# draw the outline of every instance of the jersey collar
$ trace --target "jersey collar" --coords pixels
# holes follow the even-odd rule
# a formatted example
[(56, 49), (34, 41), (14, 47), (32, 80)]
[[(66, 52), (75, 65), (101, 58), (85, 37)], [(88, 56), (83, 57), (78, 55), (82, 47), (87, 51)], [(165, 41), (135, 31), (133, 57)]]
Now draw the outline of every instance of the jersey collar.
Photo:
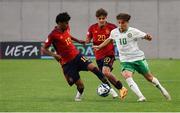
[(129, 30), (129, 26), (126, 31), (122, 32), (120, 31), (120, 27), (118, 27), (119, 32), (121, 33), (125, 33)]

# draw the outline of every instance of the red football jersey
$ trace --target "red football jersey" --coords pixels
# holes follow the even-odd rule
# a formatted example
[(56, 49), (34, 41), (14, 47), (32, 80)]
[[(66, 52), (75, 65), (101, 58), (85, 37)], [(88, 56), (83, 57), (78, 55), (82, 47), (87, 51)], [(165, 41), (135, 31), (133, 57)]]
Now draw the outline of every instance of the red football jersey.
[[(91, 25), (88, 30), (87, 37), (87, 38), (92, 39), (93, 39), (93, 45), (99, 45), (103, 42), (108, 38), (109, 38), (111, 30), (112, 31), (115, 27), (116, 29), (116, 25), (115, 25), (111, 23), (106, 23), (106, 25), (104, 27), (100, 28), (98, 24), (98, 23)], [(106, 46), (103, 48), (99, 50), (94, 51), (94, 53), (97, 61), (98, 60), (104, 58), (106, 56), (110, 56), (115, 54), (114, 50), (114, 46), (113, 43), (114, 42), (110, 43)]]
[(78, 53), (79, 55), (79, 51), (76, 48), (72, 42), (70, 33), (70, 29), (69, 28), (65, 31), (62, 34), (61, 30), (60, 32), (56, 26), (53, 31), (49, 34), (48, 38), (45, 42), (45, 47), (49, 47), (52, 44), (54, 47), (58, 55), (62, 56), (60, 57), (62, 58), (60, 62), (62, 65), (65, 64), (75, 58)]

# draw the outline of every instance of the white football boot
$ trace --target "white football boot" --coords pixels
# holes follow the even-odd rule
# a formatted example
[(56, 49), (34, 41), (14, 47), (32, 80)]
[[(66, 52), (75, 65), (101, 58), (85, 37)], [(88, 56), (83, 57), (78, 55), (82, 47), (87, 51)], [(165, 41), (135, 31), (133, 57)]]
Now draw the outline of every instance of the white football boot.
[(78, 102), (82, 100), (82, 93), (81, 95), (78, 91), (75, 97), (75, 101), (76, 101)]
[(141, 97), (136, 101), (139, 102), (143, 102), (147, 101), (145, 97), (143, 97), (145, 96)]
[(114, 89), (112, 88), (111, 88), (109, 93), (111, 94), (113, 98), (119, 97), (118, 96), (118, 95)]
[(171, 100), (171, 97), (167, 91), (164, 87), (161, 87), (159, 88), (163, 96), (169, 101)]

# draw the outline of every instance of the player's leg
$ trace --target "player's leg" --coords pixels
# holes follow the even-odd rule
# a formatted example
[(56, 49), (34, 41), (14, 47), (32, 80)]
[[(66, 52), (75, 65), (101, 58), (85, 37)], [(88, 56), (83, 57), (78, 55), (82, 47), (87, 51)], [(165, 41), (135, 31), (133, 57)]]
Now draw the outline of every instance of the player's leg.
[(77, 93), (75, 97), (75, 101), (81, 101), (84, 89), (84, 85), (82, 80), (80, 79), (75, 82), (75, 83), (77, 87)]
[(141, 101), (146, 101), (146, 99), (142, 93), (141, 92), (138, 86), (134, 80), (133, 81), (132, 75), (133, 77), (133, 72), (126, 70), (125, 69), (122, 73), (123, 77), (125, 78), (128, 85), (134, 93), (138, 96), (138, 100), (136, 101), (143, 102)]
[[(92, 63), (88, 65), (88, 70), (92, 72), (104, 83), (108, 84), (110, 86), (107, 80), (101, 71), (99, 71), (97, 67)], [(124, 98), (127, 94), (127, 89), (121, 86), (122, 87), (120, 91), (121, 91), (121, 93), (120, 98), (123, 99), (124, 99)]]
[(72, 86), (74, 83), (76, 85), (77, 89), (77, 93), (75, 97), (75, 101), (81, 101), (82, 96), (84, 91), (84, 85), (81, 79), (80, 78), (79, 74), (77, 73), (73, 73), (71, 74), (66, 74), (65, 77), (69, 85)]
[(149, 72), (145, 74), (144, 75), (144, 76), (146, 79), (147, 80), (153, 84), (153, 85), (159, 89), (162, 94), (167, 100), (171, 100), (171, 97), (166, 89), (162, 86), (157, 78), (152, 75), (153, 74)]
[[(124, 87), (123, 86), (121, 82), (115, 77), (115, 74), (114, 76), (112, 72), (111, 74), (111, 69), (109, 67), (105, 66), (103, 66), (103, 73), (108, 79), (111, 83), (112, 84), (116, 87), (117, 90), (118, 88), (120, 98), (123, 99), (127, 96), (128, 90)], [(117, 94), (114, 89), (111, 88), (110, 92), (114, 95), (115, 98), (117, 95)]]
[(171, 97), (165, 88), (160, 84), (159, 80), (155, 77), (153, 75), (150, 71), (149, 67), (146, 60), (145, 59), (143, 60), (138, 62), (138, 66), (139, 64), (137, 71), (143, 75), (146, 79), (147, 80), (150, 82), (160, 90), (163, 95), (167, 100), (171, 100)]
[(122, 87), (122, 83), (118, 80), (116, 78), (111, 72), (113, 68), (112, 67), (114, 61), (114, 57), (108, 57), (110, 56), (106, 57), (105, 56), (103, 63), (102, 71), (103, 73), (108, 79), (111, 83), (112, 84), (118, 89), (121, 89)]
[[(109, 71), (111, 71), (111, 69), (109, 69), (109, 67), (106, 66), (104, 66), (104, 58), (98, 60), (96, 60), (96, 62), (100, 71), (103, 72), (103, 70), (104, 70), (104, 73), (103, 74), (106, 76), (105, 74), (107, 74)], [(116, 92), (111, 86), (110, 93), (114, 99), (115, 98), (118, 97), (118, 95)], [(107, 68), (107, 69), (104, 69), (104, 68)], [(105, 67), (103, 68), (103, 67)], [(108, 78), (109, 79), (109, 78)], [(110, 82), (111, 82), (111, 81)]]
[(69, 63), (62, 66), (64, 75), (66, 79), (66, 80), (71, 87), (74, 83), (77, 87), (77, 93), (75, 97), (75, 101), (81, 101), (81, 99), (84, 89), (84, 85), (81, 79), (80, 78), (79, 72), (76, 65), (74, 61), (73, 61), (69, 62)]
[(171, 100), (171, 97), (165, 88), (160, 84), (159, 80), (155, 77), (149, 72), (149, 73), (144, 74), (144, 77), (149, 81), (152, 83), (153, 83), (153, 85), (159, 89), (164, 97), (168, 100)]
[(79, 71), (88, 71), (88, 70), (92, 72), (104, 83), (109, 85), (110, 87), (110, 85), (106, 78), (100, 70), (87, 58), (83, 55), (81, 54), (79, 54), (76, 61), (77, 66)]
[[(79, 69), (80, 70), (88, 70), (92, 72), (104, 83), (109, 85), (110, 87), (110, 85), (103, 73), (88, 59), (82, 55), (80, 53), (78, 60), (77, 61)], [(121, 99), (122, 99), (126, 96), (127, 92), (126, 94), (127, 91), (125, 90), (128, 90), (123, 88), (121, 91), (122, 92)]]
[[(106, 66), (103, 66), (103, 72), (102, 70), (103, 73), (107, 78), (110, 82), (112, 84), (115, 86), (116, 86), (115, 83), (116, 85), (116, 81), (115, 77), (110, 75), (111, 71), (110, 73), (110, 68)], [(111, 87), (110, 92), (110, 93), (113, 97), (114, 98), (118, 97), (118, 95), (115, 90)], [(122, 88), (122, 84), (118, 84), (121, 85), (121, 89)]]
[(87, 69), (93, 73), (104, 83), (109, 85), (110, 87), (110, 85), (106, 78), (100, 70), (92, 63), (91, 63), (87, 65)]
[(124, 62), (125, 63), (121, 63), (122, 67), (122, 75), (125, 79), (128, 85), (131, 89), (136, 95), (137, 97), (138, 95), (138, 100), (136, 101), (143, 102), (141, 101), (146, 101), (146, 98), (144, 96), (141, 92), (138, 86), (135, 81), (134, 81), (132, 77), (134, 72), (135, 72), (135, 69), (133, 68), (132, 64)]
[[(128, 91), (125, 87), (124, 88), (122, 84), (115, 76), (115, 74), (114, 76), (112, 72), (111, 72), (113, 68), (112, 67), (114, 60), (115, 59), (114, 56), (107, 56), (106, 58), (105, 56), (103, 63), (103, 67), (102, 71), (103, 73), (108, 79), (111, 83), (112, 84), (117, 88), (115, 89), (118, 89), (120, 94), (119, 95), (122, 100), (127, 94), (127, 90)], [(111, 89), (112, 93), (115, 92), (113, 89)]]

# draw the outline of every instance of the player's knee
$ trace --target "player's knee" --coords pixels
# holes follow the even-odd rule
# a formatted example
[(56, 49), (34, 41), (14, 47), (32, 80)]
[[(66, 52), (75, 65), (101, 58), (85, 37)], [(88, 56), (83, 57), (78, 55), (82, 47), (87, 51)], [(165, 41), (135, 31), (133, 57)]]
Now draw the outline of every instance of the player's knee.
[(107, 78), (110, 77), (110, 71), (106, 70), (103, 70), (103, 73)]
[(92, 71), (97, 68), (98, 69), (93, 63), (90, 63), (87, 67), (89, 71)]
[(126, 79), (133, 76), (132, 75), (132, 74), (125, 71), (123, 73), (122, 71), (122, 76)]
[(70, 77), (69, 76), (65, 76), (66, 79), (69, 85), (72, 86), (74, 84), (74, 80)]
[(93, 67), (93, 69), (92, 67), (90, 71), (94, 73), (101, 71), (96, 67)]
[(68, 84), (71, 86), (75, 83), (71, 81), (68, 81)]
[(148, 73), (143, 76), (147, 79), (145, 80), (148, 80), (150, 82), (152, 82), (153, 76), (151, 73)]

